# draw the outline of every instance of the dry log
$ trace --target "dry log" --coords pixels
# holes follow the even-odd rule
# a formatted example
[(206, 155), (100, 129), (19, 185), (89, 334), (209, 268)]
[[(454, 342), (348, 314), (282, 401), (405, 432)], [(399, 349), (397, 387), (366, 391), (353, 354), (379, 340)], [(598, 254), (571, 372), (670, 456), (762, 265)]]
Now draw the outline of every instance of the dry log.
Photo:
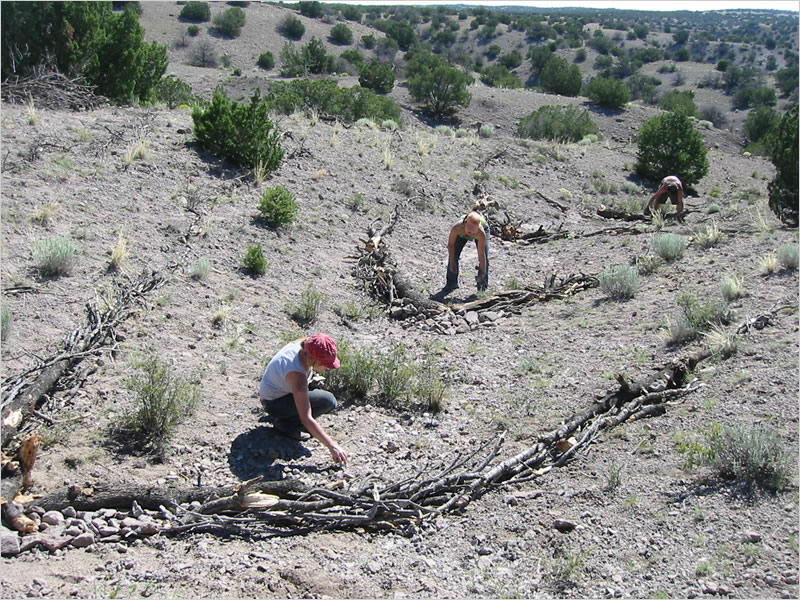
[[(77, 510), (97, 510), (103, 508), (129, 509), (134, 501), (143, 508), (157, 511), (159, 506), (167, 506), (195, 502), (207, 503), (213, 500), (238, 494), (240, 486), (225, 486), (219, 487), (207, 486), (170, 488), (151, 485), (129, 484), (96, 484), (92, 487), (70, 486), (37, 499), (34, 503), (45, 510), (62, 510), (70, 505)], [(268, 494), (279, 497), (302, 495), (307, 490), (300, 482), (289, 480), (275, 481), (260, 482), (250, 485), (247, 491)]]

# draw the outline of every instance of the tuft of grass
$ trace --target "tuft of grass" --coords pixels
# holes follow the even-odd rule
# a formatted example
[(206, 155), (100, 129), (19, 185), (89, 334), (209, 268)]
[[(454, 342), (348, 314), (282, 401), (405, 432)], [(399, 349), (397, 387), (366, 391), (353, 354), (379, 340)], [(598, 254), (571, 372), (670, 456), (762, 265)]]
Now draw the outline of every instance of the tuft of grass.
[(598, 277), (601, 290), (609, 297), (613, 299), (626, 300), (634, 297), (638, 288), (639, 282), (639, 273), (637, 268), (627, 265), (617, 264), (604, 267)]
[(396, 406), (399, 400), (408, 398), (413, 390), (412, 384), (414, 375), (414, 368), (408, 359), (406, 346), (399, 344), (388, 352), (380, 355), (376, 362), (375, 377), (378, 389), (379, 400), (383, 403), (390, 406)]
[(479, 129), (478, 133), (481, 138), (489, 138), (494, 137), (495, 133), (495, 128), (488, 124), (482, 124)]
[(393, 132), (397, 130), (398, 126), (397, 122), (391, 119), (386, 119), (381, 122), (381, 129), (385, 129)]
[(383, 164), (385, 169), (391, 169), (394, 161), (394, 155), (388, 140), (381, 145), (381, 156)]
[(727, 324), (730, 319), (726, 304), (717, 303), (702, 303), (689, 293), (685, 293), (678, 296), (677, 303), (682, 311), (675, 316), (666, 318), (664, 326), (666, 342), (670, 344), (678, 344), (695, 339), (700, 332), (706, 330), (715, 325)]
[(266, 271), (268, 264), (266, 258), (264, 257), (263, 250), (260, 243), (258, 244), (249, 246), (242, 261), (243, 267), (247, 270), (258, 275), (263, 275)]
[(6, 341), (10, 334), (13, 321), (13, 313), (9, 307), (4, 304), (0, 307), (0, 341)]
[(798, 244), (785, 244), (778, 249), (777, 259), (783, 269), (790, 270), (797, 270), (800, 259), (798, 252)]
[(296, 304), (289, 307), (289, 314), (293, 320), (302, 326), (308, 326), (317, 321), (325, 304), (325, 298), (322, 293), (308, 286), (301, 295), (300, 301)]
[(28, 99), (26, 104), (27, 118), (28, 124), (32, 126), (36, 126), (39, 121), (39, 116), (38, 111), (35, 106), (33, 98), (29, 94)]
[(210, 271), (210, 263), (208, 259), (204, 258), (200, 258), (195, 261), (191, 268), (190, 273), (190, 277), (195, 280), (204, 280), (208, 275)]
[(458, 138), (463, 138), (469, 136), (469, 132), (467, 129), (463, 128), (457, 128), (455, 132), (455, 137)]
[(149, 149), (149, 140), (145, 138), (138, 138), (130, 143), (123, 158), (123, 163), (126, 168), (135, 161), (138, 160), (145, 160), (147, 157)]
[(655, 234), (652, 241), (652, 245), (654, 253), (668, 263), (682, 258), (687, 247), (687, 239), (683, 236), (670, 233)]
[(451, 138), (456, 136), (456, 132), (450, 127), (446, 125), (440, 125), (435, 127), (434, 131), (439, 135), (446, 136)]
[(715, 246), (726, 237), (724, 233), (722, 233), (716, 220), (712, 220), (711, 223), (706, 224), (704, 229), (695, 233), (695, 240), (701, 247), (706, 249)]
[(345, 204), (348, 209), (354, 212), (358, 211), (362, 211), (365, 203), (363, 194), (359, 192), (355, 192), (346, 202)]
[(763, 233), (771, 233), (775, 228), (764, 213), (762, 213), (760, 209), (756, 209), (756, 210), (752, 217), (752, 221), (755, 228), (759, 231)]
[(702, 333), (707, 345), (712, 351), (716, 355), (727, 358), (735, 354), (738, 349), (738, 343), (735, 332), (726, 332), (720, 325), (713, 324), (708, 331)]
[(716, 203), (711, 203), (707, 208), (707, 214), (716, 214), (720, 212), (721, 211), (720, 206)]
[(51, 201), (47, 205), (36, 210), (31, 217), (34, 222), (41, 225), (47, 225), (51, 222), (52, 218), (56, 211), (57, 207), (57, 203)]
[(621, 482), (622, 467), (614, 463), (609, 466), (606, 476), (606, 485), (605, 487), (606, 491), (613, 492), (620, 486)]
[(128, 243), (120, 231), (118, 235), (117, 241), (111, 251), (111, 256), (109, 264), (109, 269), (117, 271), (121, 270), (129, 255), (128, 247)]
[(721, 293), (726, 302), (730, 302), (741, 297), (743, 292), (743, 279), (735, 274), (727, 275), (723, 277), (720, 283), (720, 287)]
[(211, 323), (214, 328), (218, 329), (222, 329), (229, 320), (230, 311), (230, 307), (226, 306), (221, 306), (215, 313), (212, 317)]
[(178, 425), (193, 412), (200, 399), (199, 382), (191, 382), (172, 373), (168, 362), (159, 360), (153, 351), (149, 351), (147, 355), (135, 364), (140, 373), (129, 378), (127, 386), (134, 394), (133, 407), (123, 419), (124, 428), (135, 434), (138, 441), (144, 446), (150, 446), (163, 453)]
[(34, 241), (33, 256), (36, 267), (42, 276), (59, 276), (69, 274), (81, 249), (69, 238), (62, 236)]
[(359, 118), (355, 123), (355, 127), (366, 127), (373, 130), (377, 129), (377, 125), (373, 119), (367, 118)]
[(777, 269), (778, 263), (778, 259), (776, 253), (769, 253), (760, 260), (760, 272), (764, 275), (769, 275), (774, 273)]

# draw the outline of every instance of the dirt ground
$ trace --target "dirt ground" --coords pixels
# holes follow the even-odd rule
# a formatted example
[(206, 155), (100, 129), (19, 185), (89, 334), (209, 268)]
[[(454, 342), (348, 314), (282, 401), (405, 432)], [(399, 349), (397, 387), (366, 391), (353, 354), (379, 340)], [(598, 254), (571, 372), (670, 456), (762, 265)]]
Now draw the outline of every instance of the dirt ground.
[[(438, 133), (419, 118), (402, 86), (391, 93), (404, 107), (404, 128), (398, 132), (317, 121), (306, 115), (275, 117), (288, 152), (303, 147), (262, 184), (197, 150), (190, 111), (113, 106), (81, 114), (2, 105), (2, 301), (13, 313), (12, 331), (1, 347), (5, 378), (52, 352), (85, 318), (85, 304), (102, 300), (111, 283), (152, 269), (168, 277), (118, 330), (119, 349), (88, 358), (97, 367), (79, 390), (54, 393), (42, 411), (51, 411), (57, 424), (42, 428), (45, 440), (34, 471), (33, 494), (97, 482), (226, 485), (259, 475), (323, 486), (344, 478), (353, 489), (371, 478), (388, 485), (427, 469), (438, 472), (460, 454), (507, 432), (498, 460), (511, 457), (615, 387), (616, 372), (633, 382), (647, 380), (672, 360), (703, 349), (705, 338), (677, 347), (664, 343), (665, 322), (678, 313), (677, 297), (687, 292), (704, 301), (721, 300), (720, 283), (726, 274), (742, 277), (744, 295), (731, 303), (730, 334), (747, 321), (784, 305), (768, 327), (739, 335), (736, 354), (703, 362), (694, 375), (703, 386), (670, 405), (663, 416), (627, 422), (603, 435), (574, 460), (533, 480), (491, 491), (463, 509), (423, 524), (416, 533), (316, 532), (298, 536), (191, 533), (47, 551), (41, 548), (2, 558), (2, 597), (137, 598), (508, 597), (797, 598), (798, 591), (798, 497), (796, 456), (790, 486), (781, 492), (747, 491), (702, 467), (687, 470), (678, 442), (696, 438), (714, 424), (764, 426), (775, 430), (794, 455), (798, 445), (798, 271), (761, 272), (764, 257), (798, 241), (797, 230), (783, 227), (767, 207), (767, 187), (775, 168), (763, 157), (744, 155), (737, 132), (700, 128), (708, 147), (710, 170), (687, 197), (685, 222), (668, 221), (662, 230), (688, 237), (686, 256), (643, 277), (634, 299), (611, 302), (598, 287), (565, 299), (531, 305), (488, 326), (448, 336), (390, 319), (375, 306), (351, 271), (370, 224), (384, 223), (395, 206), (400, 219), (385, 241), (397, 262), (425, 295), (443, 286), (448, 228), (471, 206), (477, 176), (493, 200), (526, 230), (563, 228), (575, 235), (544, 244), (523, 245), (491, 237), (490, 292), (542, 281), (549, 275), (591, 274), (650, 253), (655, 226), (649, 222), (622, 234), (585, 235), (626, 224), (597, 216), (598, 207), (644, 203), (655, 187), (634, 174), (637, 128), (660, 110), (636, 104), (617, 114), (600, 113), (580, 98), (561, 98), (523, 90), (496, 90), (476, 84), (471, 105), (459, 114), (462, 127), (491, 123), (496, 135), (455, 138)], [(265, 364), (285, 340), (316, 330), (376, 354), (403, 344), (413, 358), (432, 351), (449, 389), (441, 414), (347, 402), (320, 421), (352, 458), (346, 468), (333, 466), (325, 449), (314, 440), (296, 443), (276, 435), (264, 418), (255, 392)], [(200, 377), (203, 399), (195, 414), (179, 428), (164, 461), (121, 451), (110, 442), (112, 429), (133, 402), (126, 380), (135, 373), (134, 360), (151, 348), (177, 372)], [(520, 141), (515, 135), (518, 120), (540, 106), (556, 102), (586, 106), (601, 129), (603, 139), (587, 145)], [(31, 256), (33, 242), (58, 235), (71, 236), (82, 252), (68, 277), (39, 278)], [(258, 219), (257, 202), (267, 185), (292, 189), (300, 209), (294, 224), (270, 229)], [(291, 320), (288, 309), (309, 288), (325, 295), (319, 321), (304, 332)], [(462, 285), (447, 301), (474, 299), (475, 246), (467, 246), (461, 259)], [(269, 268), (254, 279), (239, 267), (247, 246), (261, 243)], [(714, 221), (726, 235), (717, 246), (702, 248), (696, 235)], [(111, 250), (122, 237), (129, 251), (121, 272), (108, 271)], [(358, 306), (362, 315), (350, 329), (335, 309)], [(207, 278), (192, 279), (191, 266), (202, 257), (212, 264)], [(129, 161), (131, 148), (144, 142), (145, 156)], [(560, 519), (575, 524), (566, 534), (553, 525)], [(476, 166), (504, 150), (477, 175)], [(247, 72), (235, 85), (250, 86)]]

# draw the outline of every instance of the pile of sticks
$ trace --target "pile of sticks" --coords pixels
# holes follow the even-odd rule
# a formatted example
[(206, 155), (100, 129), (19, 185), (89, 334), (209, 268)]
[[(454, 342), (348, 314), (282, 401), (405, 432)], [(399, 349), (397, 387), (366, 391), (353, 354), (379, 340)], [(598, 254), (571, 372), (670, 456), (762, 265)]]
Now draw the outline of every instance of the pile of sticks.
[(75, 111), (92, 110), (108, 103), (108, 99), (96, 94), (93, 87), (84, 83), (78, 78), (70, 78), (54, 70), (48, 70), (40, 68), (28, 77), (4, 81), (1, 89), (3, 101), (10, 104), (26, 104), (32, 101), (36, 107), (54, 110), (62, 110), (67, 109)]

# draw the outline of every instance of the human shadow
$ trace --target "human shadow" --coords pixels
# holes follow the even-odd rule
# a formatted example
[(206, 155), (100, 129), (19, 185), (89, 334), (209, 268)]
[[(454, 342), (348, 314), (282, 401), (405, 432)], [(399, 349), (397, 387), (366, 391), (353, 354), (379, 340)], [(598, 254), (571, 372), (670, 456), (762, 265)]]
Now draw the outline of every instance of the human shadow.
[[(282, 435), (270, 426), (261, 425), (239, 435), (233, 440), (228, 457), (228, 461), (231, 472), (241, 480), (247, 480), (261, 475), (266, 480), (280, 480), (285, 478), (285, 461), (311, 456), (311, 452), (301, 442), (289, 439)], [(269, 417), (264, 417), (259, 421), (264, 422), (268, 421)]]

